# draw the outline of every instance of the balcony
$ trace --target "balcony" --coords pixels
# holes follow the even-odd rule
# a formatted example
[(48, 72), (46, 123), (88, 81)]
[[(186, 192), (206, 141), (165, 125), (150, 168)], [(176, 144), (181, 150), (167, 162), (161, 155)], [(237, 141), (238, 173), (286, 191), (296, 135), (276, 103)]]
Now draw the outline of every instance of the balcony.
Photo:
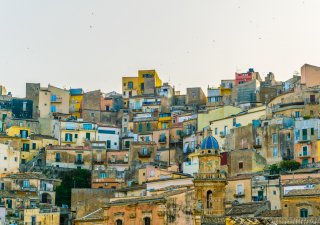
[(51, 102), (54, 103), (62, 103), (62, 99), (63, 101), (62, 97), (53, 97), (52, 95), (51, 100)]
[(194, 179), (206, 179), (204, 180), (209, 179), (222, 179), (221, 175), (217, 173), (195, 173), (194, 175)]
[(80, 165), (84, 164), (84, 161), (82, 160), (76, 160), (75, 163), (76, 165)]
[(129, 161), (121, 160), (114, 160), (110, 159), (112, 160), (108, 160), (108, 164), (127, 164), (128, 162)]
[(234, 194), (234, 197), (237, 198), (241, 198), (245, 197), (245, 194), (242, 192), (241, 192)]
[(93, 162), (95, 163), (93, 164), (98, 165), (103, 165), (105, 162), (101, 160), (97, 160)]
[(167, 138), (160, 138), (159, 140), (159, 144), (160, 142), (162, 144), (167, 142)]
[(138, 152), (138, 156), (141, 158), (147, 158), (151, 157), (151, 151), (149, 150), (145, 151), (140, 151)]
[(307, 158), (311, 157), (311, 156), (310, 152), (300, 152), (299, 155), (300, 158)]

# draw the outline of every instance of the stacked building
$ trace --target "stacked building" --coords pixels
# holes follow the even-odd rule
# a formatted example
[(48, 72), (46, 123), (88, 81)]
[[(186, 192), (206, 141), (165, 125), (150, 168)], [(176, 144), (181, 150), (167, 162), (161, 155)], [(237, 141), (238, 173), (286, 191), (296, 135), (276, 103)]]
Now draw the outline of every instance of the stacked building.
[[(299, 224), (319, 222), (320, 213), (318, 205), (320, 201), (320, 106), (320, 68), (306, 64), (301, 67), (301, 77), (296, 75), (286, 81), (276, 81), (274, 73), (268, 73), (264, 79), (252, 68), (243, 73), (235, 73), (234, 79), (226, 79), (208, 88), (206, 95), (200, 87), (188, 87), (183, 94), (168, 83), (163, 83), (156, 70), (139, 70), (137, 76), (126, 76), (122, 78), (122, 93), (97, 90), (86, 92), (81, 88), (61, 88), (50, 85), (43, 87), (38, 83), (26, 83), (26, 98), (15, 98), (1, 85), (0, 100), (0, 217), (3, 224), (123, 224), (238, 224), (244, 219), (253, 223), (255, 218), (270, 223), (285, 224), (289, 221)], [(77, 189), (75, 184), (72, 192), (71, 205), (56, 205), (56, 187), (61, 187), (61, 172), (84, 170), (91, 172), (91, 187), (87, 189)]]

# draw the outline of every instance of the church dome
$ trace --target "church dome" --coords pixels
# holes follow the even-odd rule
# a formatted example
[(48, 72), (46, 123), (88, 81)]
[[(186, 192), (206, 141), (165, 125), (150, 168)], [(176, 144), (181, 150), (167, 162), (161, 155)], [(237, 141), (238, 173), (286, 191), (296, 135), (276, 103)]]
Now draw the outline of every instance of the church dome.
[(219, 150), (219, 145), (216, 139), (210, 134), (202, 141), (201, 148), (202, 150), (206, 149), (210, 149)]

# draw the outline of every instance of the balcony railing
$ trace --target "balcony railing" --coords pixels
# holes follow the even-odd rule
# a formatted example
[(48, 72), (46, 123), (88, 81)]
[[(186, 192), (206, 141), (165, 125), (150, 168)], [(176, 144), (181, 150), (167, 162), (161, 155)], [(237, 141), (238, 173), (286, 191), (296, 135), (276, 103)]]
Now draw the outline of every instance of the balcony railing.
[(310, 155), (311, 157), (310, 152), (300, 152), (299, 155), (299, 157), (303, 157), (301, 158), (306, 157), (310, 157)]
[(126, 160), (108, 160), (108, 164), (127, 164), (128, 162), (128, 160), (124, 161)]
[(235, 194), (234, 195), (235, 198), (240, 198), (245, 197), (245, 193), (237, 193)]
[(220, 174), (216, 173), (195, 173), (194, 176), (195, 179), (220, 179), (222, 178)]
[(167, 141), (167, 139), (165, 138), (160, 138), (159, 141), (159, 143), (166, 143)]
[(62, 97), (54, 97), (56, 98), (51, 98), (51, 102), (56, 103), (61, 103), (62, 101)]
[(139, 157), (142, 158), (149, 158), (151, 155), (151, 151), (143, 152), (144, 151), (139, 151), (138, 154)]
[(77, 160), (76, 159), (75, 164), (79, 165), (84, 164), (84, 161), (82, 160)]

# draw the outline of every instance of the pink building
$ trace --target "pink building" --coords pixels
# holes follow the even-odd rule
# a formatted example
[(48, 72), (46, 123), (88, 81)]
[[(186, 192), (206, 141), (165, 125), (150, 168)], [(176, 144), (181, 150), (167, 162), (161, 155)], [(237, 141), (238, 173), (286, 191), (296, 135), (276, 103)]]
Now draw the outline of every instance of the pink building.
[(235, 73), (235, 86), (239, 86), (237, 85), (241, 84), (251, 81), (255, 79), (260, 79), (259, 73), (256, 72), (255, 73), (253, 68), (249, 68), (248, 72), (244, 73)]

